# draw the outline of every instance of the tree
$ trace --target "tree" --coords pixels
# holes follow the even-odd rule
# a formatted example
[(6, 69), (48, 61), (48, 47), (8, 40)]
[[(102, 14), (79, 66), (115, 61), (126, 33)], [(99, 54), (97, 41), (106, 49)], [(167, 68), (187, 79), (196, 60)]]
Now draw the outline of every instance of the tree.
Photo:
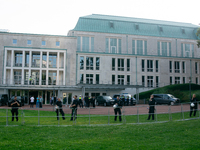
[[(196, 34), (198, 38), (199, 39), (200, 39), (200, 29), (199, 27)], [(197, 45), (199, 49), (200, 47), (200, 40), (198, 40), (197, 39)]]

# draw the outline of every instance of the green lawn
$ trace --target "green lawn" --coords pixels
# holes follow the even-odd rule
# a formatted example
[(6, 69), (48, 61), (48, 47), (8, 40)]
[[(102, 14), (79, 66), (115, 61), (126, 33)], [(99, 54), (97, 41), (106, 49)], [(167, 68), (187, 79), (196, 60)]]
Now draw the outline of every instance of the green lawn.
[[(114, 116), (110, 116), (110, 118), (107, 116), (94, 115), (90, 117), (90, 126), (88, 115), (79, 115), (76, 124), (69, 121), (69, 117), (64, 122), (61, 118), (59, 122), (55, 119), (55, 112), (40, 111), (40, 116), (50, 116), (48, 117), (43, 117), (39, 119), (39, 124), (44, 126), (38, 126), (38, 117), (33, 117), (38, 115), (38, 111), (30, 110), (26, 110), (22, 113), (24, 117), (20, 117), (19, 122), (11, 122), (10, 116), (8, 119), (8, 126), (6, 126), (6, 117), (0, 117), (0, 150), (8, 149), (12, 150), (19, 149), (29, 150), (56, 149), (62, 150), (77, 149), (75, 150), (82, 149), (88, 150), (99, 149), (105, 150), (106, 149), (112, 150), (120, 149), (118, 150), (131, 149), (173, 149), (200, 149), (199, 145), (200, 141), (199, 135), (200, 127), (200, 119), (192, 117), (194, 118), (192, 120), (182, 121), (174, 121), (181, 119), (183, 115), (189, 119), (188, 111), (183, 114), (179, 113), (171, 114), (157, 114), (157, 121), (169, 121), (162, 123), (156, 123), (156, 121), (147, 121), (147, 115), (145, 114), (137, 116), (135, 115), (123, 116), (123, 121), (120, 125), (118, 121), (114, 123)], [(6, 115), (6, 110), (0, 109), (0, 116)], [(103, 125), (108, 123), (113, 125)], [(136, 124), (139, 123), (148, 123), (146, 124)], [(19, 114), (22, 115), (21, 109)], [(66, 125), (64, 126), (56, 126), (58, 125)], [(8, 115), (11, 113), (8, 110)], [(47, 126), (49, 125), (55, 125), (53, 126)], [(70, 117), (69, 114), (66, 116)], [(19, 126), (12, 126), (17, 125)]]

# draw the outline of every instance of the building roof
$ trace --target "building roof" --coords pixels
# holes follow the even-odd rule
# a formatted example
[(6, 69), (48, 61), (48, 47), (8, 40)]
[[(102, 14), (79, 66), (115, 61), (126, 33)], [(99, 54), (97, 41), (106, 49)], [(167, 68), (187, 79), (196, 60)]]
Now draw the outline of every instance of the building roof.
[(125, 17), (115, 16), (103, 15), (93, 14), (86, 16), (80, 17), (74, 29), (72, 30), (76, 31), (97, 32), (109, 33), (120, 34), (137, 35), (150, 36), (165, 37), (174, 38), (193, 39), (197, 39), (196, 32), (199, 27), (199, 26), (191, 24), (192, 23), (186, 23), (167, 21), (155, 20), (149, 19), (135, 18)]

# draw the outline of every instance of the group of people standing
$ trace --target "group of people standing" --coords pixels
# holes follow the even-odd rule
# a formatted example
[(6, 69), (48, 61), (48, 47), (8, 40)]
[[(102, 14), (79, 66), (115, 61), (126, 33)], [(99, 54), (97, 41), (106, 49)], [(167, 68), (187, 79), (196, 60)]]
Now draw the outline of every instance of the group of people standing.
[[(38, 96), (36, 99), (36, 108), (42, 108), (43, 100), (42, 96)], [(35, 100), (34, 96), (31, 96), (30, 101), (30, 108), (33, 108), (34, 106)]]

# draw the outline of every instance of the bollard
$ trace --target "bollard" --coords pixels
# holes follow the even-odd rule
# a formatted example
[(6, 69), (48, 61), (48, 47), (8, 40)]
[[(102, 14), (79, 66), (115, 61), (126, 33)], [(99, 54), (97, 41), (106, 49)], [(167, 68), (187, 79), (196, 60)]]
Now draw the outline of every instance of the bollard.
[(110, 125), (110, 112), (109, 114), (110, 110), (108, 106), (108, 125)]
[(137, 123), (139, 123), (139, 114), (138, 105), (137, 108)]
[(182, 103), (181, 104), (181, 110), (182, 118), (184, 121), (184, 115)]
[(8, 109), (6, 109), (6, 126), (8, 126)]
[(169, 105), (168, 114), (169, 112), (169, 120), (170, 122), (172, 118), (171, 117), (171, 105)]

